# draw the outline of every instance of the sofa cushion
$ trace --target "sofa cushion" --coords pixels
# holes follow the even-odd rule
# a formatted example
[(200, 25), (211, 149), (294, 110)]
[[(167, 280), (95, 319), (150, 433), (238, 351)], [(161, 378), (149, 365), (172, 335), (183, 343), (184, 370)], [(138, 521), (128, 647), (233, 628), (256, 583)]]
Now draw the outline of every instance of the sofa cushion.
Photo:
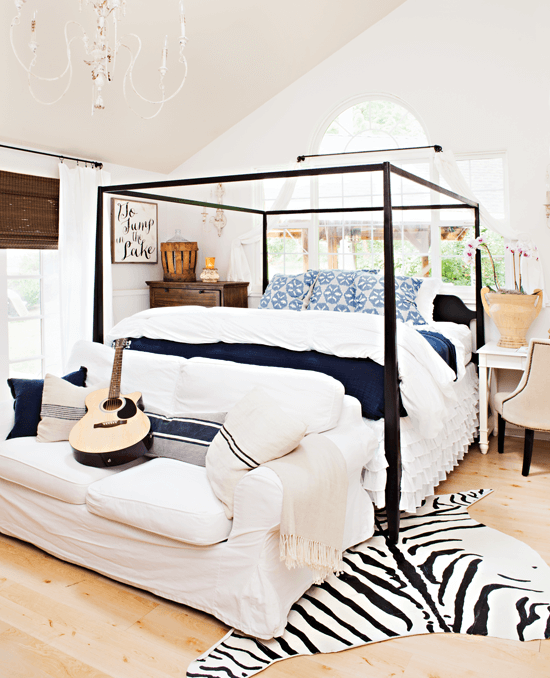
[(40, 444), (35, 437), (25, 437), (12, 439), (0, 442), (0, 477), (14, 483), (67, 503), (74, 504), (85, 504), (87, 491), (90, 484), (128, 468), (136, 462), (112, 469), (104, 469), (85, 466), (75, 461), (70, 444), (66, 441)]
[(41, 419), (37, 429), (37, 438), (39, 442), (43, 443), (69, 440), (69, 435), (73, 427), (86, 414), (85, 399), (94, 389), (79, 387), (72, 384), (51, 374), (45, 374), (40, 415)]
[(341, 412), (344, 395), (344, 387), (338, 380), (319, 372), (278, 367), (239, 364), (227, 361), (196, 357), (183, 362), (175, 400), (177, 412), (227, 412), (255, 387), (264, 388), (283, 410), (296, 416), (306, 423), (307, 428), (306, 433), (321, 432), (336, 427)]
[(306, 424), (295, 415), (282, 410), (264, 389), (256, 388), (251, 391), (229, 412), (222, 428), (212, 441), (206, 456), (206, 471), (213, 490), (224, 506), (227, 518), (233, 518), (234, 494), (236, 485), (246, 473), (262, 464), (286, 455), (296, 448), (305, 434)]
[[(13, 428), (7, 437), (11, 439), (21, 437), (36, 436), (38, 424), (40, 420), (40, 414), (44, 380), (40, 379), (26, 379), (13, 378), (7, 380), (14, 400), (15, 420)], [(64, 376), (63, 379), (76, 386), (81, 387), (86, 385), (87, 371), (85, 367), (81, 367), (73, 372)]]
[[(159, 412), (174, 413), (174, 398), (180, 367), (187, 360), (180, 357), (125, 350), (123, 356), (120, 390), (123, 395), (138, 391), (142, 393), (145, 409)], [(81, 340), (74, 344), (68, 362), (69, 366), (85, 364), (88, 369), (87, 386), (98, 389), (108, 386), (111, 378), (114, 356), (114, 349), (99, 343)]]
[(226, 518), (223, 505), (214, 494), (207, 477), (205, 468), (166, 458), (157, 458), (137, 467), (95, 483), (88, 490), (87, 505), (90, 512), (99, 516), (182, 542), (201, 546), (216, 544), (228, 538), (233, 523)]
[(226, 413), (195, 414), (183, 414), (172, 417), (160, 413), (146, 412), (151, 424), (151, 430), (153, 439), (152, 446), (145, 456), (152, 457), (165, 457), (170, 458), (204, 467), (206, 454), (210, 444), (222, 427), (226, 417)]

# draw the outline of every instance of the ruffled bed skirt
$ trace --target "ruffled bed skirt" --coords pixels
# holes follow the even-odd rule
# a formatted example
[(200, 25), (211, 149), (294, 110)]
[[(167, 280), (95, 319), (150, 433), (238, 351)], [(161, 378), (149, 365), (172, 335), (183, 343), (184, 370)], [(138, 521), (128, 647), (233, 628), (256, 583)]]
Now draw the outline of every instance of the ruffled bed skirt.
[[(457, 399), (449, 409), (445, 432), (433, 439), (424, 439), (419, 432), (414, 429), (409, 417), (401, 418), (401, 441), (402, 473), (400, 510), (414, 513), (424, 498), (433, 494), (435, 488), (459, 462), (467, 452), (477, 433), (478, 427), (478, 379), (474, 364), (469, 363), (463, 378), (455, 386)], [(364, 469), (363, 485), (374, 503), (379, 509), (385, 505), (386, 468), (387, 464), (384, 452), (384, 420), (375, 421), (364, 419), (365, 424), (376, 434), (379, 443), (377, 452)]]

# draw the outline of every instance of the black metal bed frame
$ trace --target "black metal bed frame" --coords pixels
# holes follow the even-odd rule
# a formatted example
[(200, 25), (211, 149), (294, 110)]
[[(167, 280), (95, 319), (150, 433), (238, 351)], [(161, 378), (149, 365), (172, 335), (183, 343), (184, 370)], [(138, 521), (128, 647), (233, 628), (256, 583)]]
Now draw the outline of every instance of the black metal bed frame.
[[(401, 477), (399, 390), (396, 333), (396, 309), (392, 210), (431, 210), (472, 208), (474, 212), (476, 238), (480, 235), (479, 204), (387, 162), (373, 164), (278, 171), (115, 185), (98, 188), (94, 301), (94, 341), (103, 342), (103, 196), (110, 194), (131, 198), (154, 200), (261, 215), (263, 220), (262, 255), (264, 292), (268, 283), (267, 238), (268, 216), (276, 215), (368, 212), (383, 211), (384, 255), (384, 291), (385, 297), (384, 344), (385, 452), (388, 465), (385, 495), (389, 539), (394, 543), (398, 542), (400, 513), (399, 509)], [(383, 206), (368, 207), (322, 208), (298, 210), (262, 210), (230, 205), (224, 205), (159, 194), (140, 192), (158, 189), (254, 181), (278, 178), (309, 177), (336, 174), (363, 173), (383, 172)], [(391, 190), (391, 177), (392, 173), (457, 201), (459, 204), (392, 205)], [(475, 261), (476, 295), (476, 339), (478, 347), (484, 344), (484, 320), (480, 294), (481, 286), (481, 254), (477, 249)]]

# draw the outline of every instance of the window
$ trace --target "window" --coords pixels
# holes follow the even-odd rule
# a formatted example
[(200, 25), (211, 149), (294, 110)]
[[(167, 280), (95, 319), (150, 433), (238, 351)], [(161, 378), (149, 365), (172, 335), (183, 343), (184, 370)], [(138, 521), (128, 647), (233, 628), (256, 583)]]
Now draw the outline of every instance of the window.
[[(3, 318), (6, 327), (3, 333), (7, 340), (2, 354), (7, 360), (7, 377), (34, 378), (42, 378), (46, 371), (58, 372), (60, 368), (58, 305), (57, 251), (23, 250), (11, 249), (5, 251), (2, 260), (3, 264), (0, 279), (4, 279), (7, 292), (7, 317)], [(47, 358), (45, 349), (48, 345)]]
[[(277, 272), (298, 273), (308, 268), (341, 269), (381, 268), (383, 264), (383, 216), (381, 211), (368, 213), (324, 214), (281, 217), (276, 226), (269, 223), (268, 256), (270, 275)], [(401, 274), (439, 277), (463, 288), (466, 297), (472, 281), (471, 269), (462, 260), (465, 243), (473, 237), (474, 217), (472, 210), (406, 210), (393, 212), (395, 269)], [(418, 119), (404, 106), (390, 99), (374, 98), (347, 108), (328, 125), (319, 144), (319, 153), (339, 153), (352, 151), (397, 149), (429, 145), (428, 136)], [(281, 201), (280, 190), (289, 190), (283, 181), (264, 181), (265, 205), (269, 209), (277, 198), (281, 208), (379, 206), (383, 204), (381, 172), (323, 176), (298, 180), (289, 202)], [(497, 219), (506, 219), (505, 162), (503, 154), (457, 157), (459, 167), (476, 195)], [(429, 204), (440, 201), (429, 189), (392, 175), (392, 200), (395, 205)], [(394, 164), (435, 183), (440, 183), (429, 150), (388, 155)], [(504, 239), (492, 232), (485, 232), (496, 264), (500, 282), (504, 283)], [(483, 257), (484, 282), (494, 286), (492, 269), (488, 257)], [(345, 157), (345, 164), (369, 162), (369, 156), (358, 155)], [(335, 156), (334, 163), (342, 163), (343, 158)]]
[[(469, 157), (457, 157), (457, 165), (476, 196), (486, 207), (494, 218), (503, 221), (507, 218), (506, 195), (505, 159), (504, 154), (493, 154), (491, 155), (473, 155)], [(441, 252), (441, 269), (443, 281), (452, 283), (459, 286), (471, 286), (473, 270), (463, 262), (463, 255), (466, 242), (474, 237), (472, 221), (472, 216), (467, 210), (441, 212), (442, 231)], [(497, 279), (502, 287), (505, 283), (504, 238), (482, 226), (481, 233), (486, 239), (494, 260)], [(482, 266), (483, 284), (495, 287), (494, 274), (489, 256), (482, 249)]]
[(59, 325), (57, 258), (59, 180), (0, 171), (0, 255), (0, 301), (5, 311), (0, 316), (0, 377), (4, 391), (1, 396), (7, 395), (5, 381), (8, 377), (41, 378), (46, 371), (59, 372), (61, 368)]
[[(301, 219), (291, 215), (273, 225), (269, 222), (268, 239), (268, 263), (270, 274), (281, 273), (297, 274), (315, 266), (310, 262), (309, 243), (309, 237), (311, 228), (310, 215), (304, 215)], [(292, 191), (292, 196), (284, 209), (307, 209), (311, 206), (310, 193), (311, 181), (306, 177), (297, 180), (294, 187), (290, 186), (288, 192)], [(276, 199), (285, 188), (285, 179), (280, 179), (264, 181), (264, 203), (267, 209), (272, 208)]]

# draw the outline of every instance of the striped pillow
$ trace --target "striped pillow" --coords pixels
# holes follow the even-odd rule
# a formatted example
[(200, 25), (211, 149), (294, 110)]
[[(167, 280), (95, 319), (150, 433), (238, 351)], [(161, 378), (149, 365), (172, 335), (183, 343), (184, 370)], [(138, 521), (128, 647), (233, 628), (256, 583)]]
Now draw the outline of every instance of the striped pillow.
[(304, 436), (307, 426), (301, 419), (282, 410), (276, 401), (261, 388), (256, 387), (247, 394), (228, 414), (223, 426), (210, 445), (206, 458), (206, 470), (214, 493), (223, 504), (227, 518), (233, 518), (233, 497), (235, 488), (245, 473), (268, 461), (284, 456), (296, 448)]
[(40, 421), (37, 428), (37, 442), (52, 442), (68, 440), (71, 429), (86, 414), (85, 398), (96, 389), (76, 386), (61, 378), (50, 374), (45, 375), (40, 414)]
[(153, 444), (147, 455), (151, 457), (166, 457), (204, 467), (206, 455), (209, 445), (221, 429), (226, 418), (226, 413), (193, 414), (170, 417), (159, 413), (145, 412), (150, 419)]

